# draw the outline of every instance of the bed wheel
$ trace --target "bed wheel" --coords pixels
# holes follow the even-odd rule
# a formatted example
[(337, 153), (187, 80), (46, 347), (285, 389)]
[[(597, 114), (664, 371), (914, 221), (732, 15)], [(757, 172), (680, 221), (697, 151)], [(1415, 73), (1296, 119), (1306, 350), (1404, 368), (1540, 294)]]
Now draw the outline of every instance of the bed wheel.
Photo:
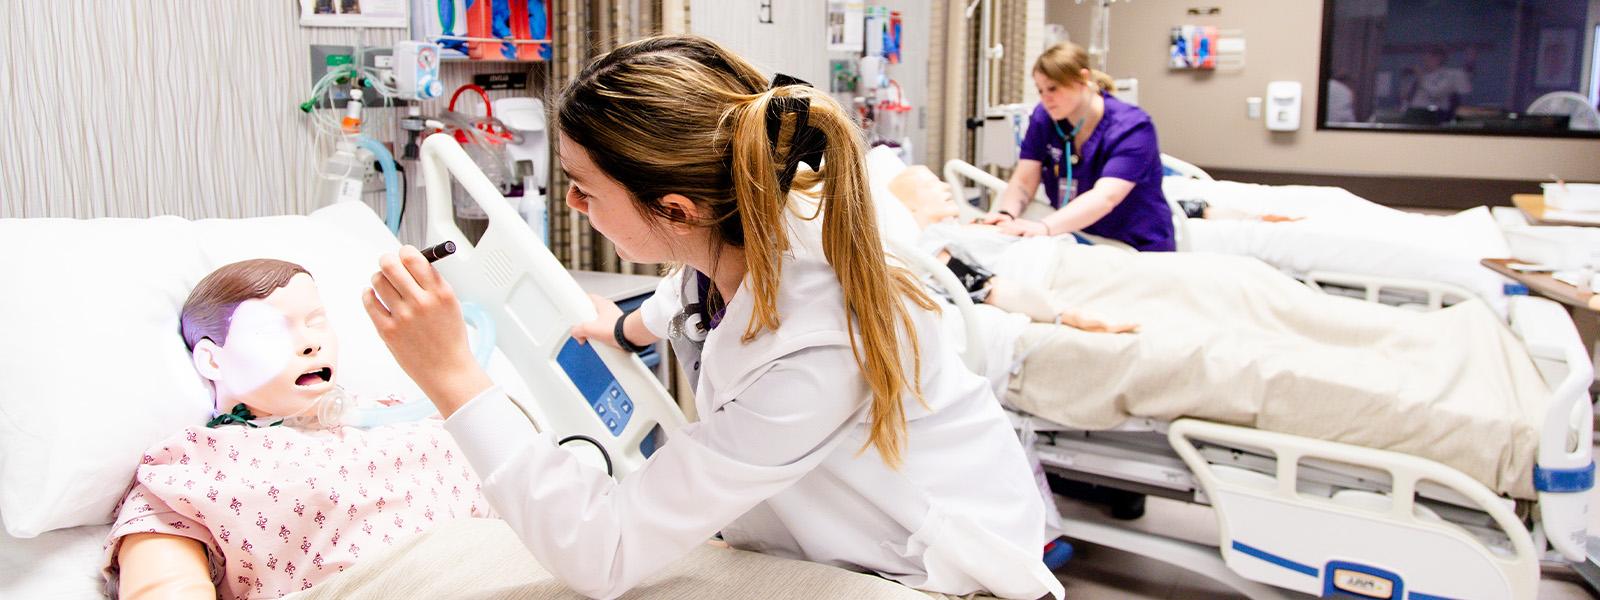
[(1145, 513), (1146, 495), (1137, 493), (1114, 489), (1108, 491), (1108, 503), (1111, 509), (1111, 515), (1115, 518), (1121, 520), (1135, 520), (1141, 518)]

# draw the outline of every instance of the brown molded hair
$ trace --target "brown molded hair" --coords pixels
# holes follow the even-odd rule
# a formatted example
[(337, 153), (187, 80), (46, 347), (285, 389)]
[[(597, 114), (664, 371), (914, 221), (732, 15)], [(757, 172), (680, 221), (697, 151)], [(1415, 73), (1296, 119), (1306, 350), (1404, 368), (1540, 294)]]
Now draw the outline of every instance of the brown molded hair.
[(183, 306), (180, 315), (180, 329), (188, 349), (192, 352), (200, 340), (209, 339), (219, 346), (225, 345), (232, 317), (238, 306), (245, 301), (266, 298), (276, 290), (287, 285), (296, 274), (310, 274), (299, 264), (273, 259), (252, 259), (229, 264), (217, 269), (205, 277), (194, 287)]

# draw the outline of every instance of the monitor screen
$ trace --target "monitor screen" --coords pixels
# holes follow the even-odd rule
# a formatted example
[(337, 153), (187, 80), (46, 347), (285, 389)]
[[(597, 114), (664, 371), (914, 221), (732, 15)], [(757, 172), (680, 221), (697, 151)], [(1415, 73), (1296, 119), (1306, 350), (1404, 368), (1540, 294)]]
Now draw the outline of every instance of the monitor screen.
[(1324, 129), (1354, 129), (1580, 137), (1600, 137), (1600, 113), (1597, 109), (1595, 36), (1600, 29), (1600, 0), (1329, 0), (1325, 1), (1318, 126)]

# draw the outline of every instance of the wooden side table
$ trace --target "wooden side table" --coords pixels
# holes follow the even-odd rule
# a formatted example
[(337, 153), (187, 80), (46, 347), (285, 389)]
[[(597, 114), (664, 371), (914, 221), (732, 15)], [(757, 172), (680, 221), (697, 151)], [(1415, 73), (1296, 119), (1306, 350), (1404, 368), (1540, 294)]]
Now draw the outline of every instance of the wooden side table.
[(1600, 224), (1593, 222), (1568, 221), (1559, 219), (1545, 219), (1546, 208), (1543, 194), (1512, 194), (1512, 204), (1520, 210), (1532, 225), (1551, 226), (1573, 226), (1600, 227)]

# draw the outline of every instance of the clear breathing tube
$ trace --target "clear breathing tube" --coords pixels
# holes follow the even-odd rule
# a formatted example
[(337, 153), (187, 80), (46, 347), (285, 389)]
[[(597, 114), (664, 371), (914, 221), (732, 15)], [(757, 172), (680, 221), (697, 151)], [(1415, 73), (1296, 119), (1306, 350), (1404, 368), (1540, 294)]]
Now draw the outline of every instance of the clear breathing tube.
[(384, 145), (365, 135), (354, 136), (354, 142), (357, 146), (367, 150), (373, 154), (380, 164), (384, 175), (386, 202), (385, 219), (388, 227), (392, 233), (398, 236), (400, 227), (401, 195), (403, 193), (395, 161), (392, 155)]
[[(437, 408), (429, 399), (421, 398), (394, 405), (366, 407), (358, 406), (353, 397), (341, 387), (336, 386), (311, 404), (283, 419), (286, 425), (304, 429), (325, 429), (340, 426), (368, 428), (418, 421), (437, 414)], [(473, 303), (463, 303), (461, 307), (464, 319), (472, 328), (472, 353), (480, 366), (486, 368), (494, 350), (496, 338), (493, 321), (483, 308)]]

